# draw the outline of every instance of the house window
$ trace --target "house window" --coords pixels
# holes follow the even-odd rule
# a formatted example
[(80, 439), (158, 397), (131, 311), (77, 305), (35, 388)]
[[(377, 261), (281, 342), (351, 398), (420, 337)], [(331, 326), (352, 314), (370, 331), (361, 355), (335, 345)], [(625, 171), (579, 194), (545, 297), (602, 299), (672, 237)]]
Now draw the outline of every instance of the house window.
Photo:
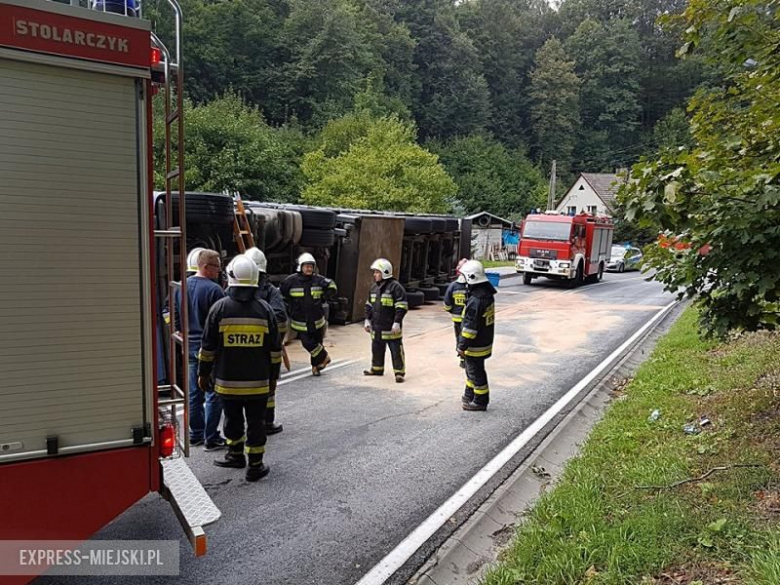
[(595, 205), (591, 205), (593, 206), (588, 206), (587, 209), (588, 213), (592, 215), (596, 215), (597, 213), (597, 206)]
[(576, 208), (576, 206), (569, 206), (567, 209), (567, 215), (572, 216), (576, 215), (577, 211)]

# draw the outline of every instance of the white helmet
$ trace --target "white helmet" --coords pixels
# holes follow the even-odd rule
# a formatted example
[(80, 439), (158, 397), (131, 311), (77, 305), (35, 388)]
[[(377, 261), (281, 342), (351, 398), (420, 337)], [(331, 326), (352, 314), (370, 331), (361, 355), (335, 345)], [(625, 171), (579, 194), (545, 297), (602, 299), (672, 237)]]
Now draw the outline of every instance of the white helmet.
[(301, 271), (303, 264), (312, 264), (316, 267), (316, 261), (312, 254), (308, 253), (304, 253), (299, 256), (298, 260), (298, 264), (297, 271)]
[(245, 256), (239, 255), (234, 258), (229, 264), (227, 268), (228, 284), (229, 287), (257, 287), (259, 273), (256, 263)]
[(466, 284), (471, 285), (479, 284), (484, 282), (488, 282), (488, 279), (485, 273), (483, 265), (479, 261), (473, 260), (469, 260), (468, 262), (464, 263), (460, 270), (461, 274), (465, 277)]
[(383, 258), (379, 258), (373, 262), (370, 268), (372, 270), (376, 270), (380, 272), (383, 280), (386, 279), (392, 278), (393, 274), (393, 270), (392, 265), (388, 260)]
[(264, 274), (267, 270), (267, 260), (265, 254), (261, 250), (256, 247), (253, 247), (245, 251), (244, 255), (250, 259), (255, 263), (257, 267), (259, 272)]
[(200, 253), (205, 249), (201, 247), (197, 247), (191, 250), (187, 258), (187, 272), (198, 272), (199, 269), (198, 265), (198, 261)]

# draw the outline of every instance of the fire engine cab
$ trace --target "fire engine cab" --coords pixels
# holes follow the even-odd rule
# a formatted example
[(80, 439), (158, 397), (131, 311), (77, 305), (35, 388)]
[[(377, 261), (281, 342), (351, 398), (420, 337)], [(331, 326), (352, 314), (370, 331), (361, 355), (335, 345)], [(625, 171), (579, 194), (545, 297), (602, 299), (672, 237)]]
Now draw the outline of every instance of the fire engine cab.
[[(150, 492), (159, 492), (171, 502), (198, 554), (206, 552), (205, 528), (221, 514), (182, 459), (189, 454), (187, 378), (180, 356), (188, 353), (186, 331), (170, 331), (164, 365), (156, 358), (159, 341), (154, 279), (164, 279), (164, 287), (182, 294), (180, 321), (186, 325), (186, 288), (181, 288), (186, 267), (185, 222), (175, 225), (174, 218), (186, 218), (183, 171), (183, 73), (181, 49), (182, 12), (175, 0), (160, 3), (174, 27), (167, 45), (155, 35), (137, 0), (0, 0), (0, 248), (5, 253), (0, 301), (0, 540), (86, 539)], [(165, 219), (163, 225), (152, 223), (152, 94), (159, 91), (165, 111)], [(170, 379), (160, 385), (157, 374), (165, 364)]]
[(563, 280), (574, 286), (578, 286), (584, 282), (595, 282), (600, 281), (610, 254), (614, 228), (611, 219), (582, 213), (573, 217), (549, 212), (545, 214), (529, 214), (523, 222), (521, 241), (518, 256), (516, 260), (516, 271), (523, 274), (524, 284), (531, 284), (534, 278), (542, 276), (550, 279)]

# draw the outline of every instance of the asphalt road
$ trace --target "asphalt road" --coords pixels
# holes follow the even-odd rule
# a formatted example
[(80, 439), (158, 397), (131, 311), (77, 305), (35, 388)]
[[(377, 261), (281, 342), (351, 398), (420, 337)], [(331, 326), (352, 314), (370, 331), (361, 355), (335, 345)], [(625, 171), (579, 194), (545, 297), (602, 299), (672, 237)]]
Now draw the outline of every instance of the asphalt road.
[[(438, 303), (409, 313), (405, 327), (408, 382), (396, 385), (390, 376), (365, 379), (361, 370), (368, 365), (369, 340), (358, 324), (331, 330), (327, 344), (335, 360), (359, 360), (326, 372), (319, 378), (294, 379), (278, 389), (279, 421), (286, 425), (283, 433), (269, 438), (267, 458), (272, 474), (254, 485), (244, 481), (242, 471), (216, 469), (210, 461), (220, 455), (196, 449), (188, 462), (224, 515), (209, 530), (209, 553), (195, 559), (168, 504), (156, 495), (147, 497), (100, 532), (96, 539), (181, 540), (181, 577), (144, 578), (145, 583), (184, 583), (326, 585), (353, 584), (519, 433), (673, 298), (656, 283), (647, 283), (638, 273), (606, 274), (602, 283), (569, 290), (544, 280), (525, 287), (518, 278), (503, 279), (497, 297), (495, 354), (487, 363), (492, 400), (486, 413), (467, 413), (459, 408), (464, 378), (454, 355), (454, 339), (449, 319)], [(43, 578), (35, 583), (138, 583), (137, 578)], [(294, 369), (306, 366), (300, 348), (291, 346)]]

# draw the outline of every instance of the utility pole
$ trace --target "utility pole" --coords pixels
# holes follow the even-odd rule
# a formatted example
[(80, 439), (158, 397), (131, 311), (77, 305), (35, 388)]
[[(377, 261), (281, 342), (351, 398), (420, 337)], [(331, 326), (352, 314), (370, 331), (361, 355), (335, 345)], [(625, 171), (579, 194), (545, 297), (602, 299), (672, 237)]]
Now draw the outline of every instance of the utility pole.
[(556, 171), (557, 161), (553, 159), (551, 167), (551, 172), (549, 188), (548, 197), (547, 207), (547, 211), (554, 211), (555, 207), (556, 178)]

